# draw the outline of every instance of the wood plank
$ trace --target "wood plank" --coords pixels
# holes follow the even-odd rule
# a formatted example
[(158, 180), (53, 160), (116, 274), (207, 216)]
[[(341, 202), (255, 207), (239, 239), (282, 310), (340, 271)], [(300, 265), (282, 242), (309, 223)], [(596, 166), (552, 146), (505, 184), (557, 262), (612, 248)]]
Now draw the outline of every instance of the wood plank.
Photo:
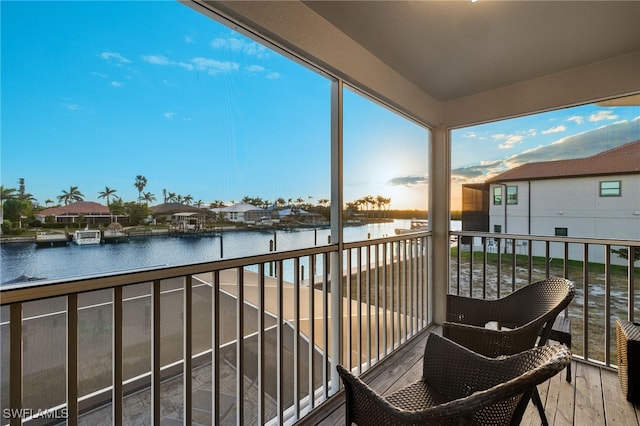
[(559, 390), (557, 400), (556, 410), (554, 414), (553, 419), (549, 418), (550, 424), (557, 426), (569, 426), (574, 424), (575, 404), (575, 373), (577, 366), (575, 359), (572, 363), (572, 378), (571, 383), (562, 378), (563, 374), (566, 378), (566, 371), (557, 376), (561, 379), (557, 382)]
[(576, 386), (575, 411), (574, 424), (579, 425), (605, 425), (604, 411), (600, 373), (600, 369), (583, 364), (578, 364), (576, 369), (575, 386)]
[(616, 372), (602, 369), (601, 373), (606, 421), (607, 425), (623, 425), (630, 424), (631, 419), (635, 420), (634, 424), (638, 425), (638, 419), (636, 411), (631, 403), (626, 400), (620, 387), (620, 383)]

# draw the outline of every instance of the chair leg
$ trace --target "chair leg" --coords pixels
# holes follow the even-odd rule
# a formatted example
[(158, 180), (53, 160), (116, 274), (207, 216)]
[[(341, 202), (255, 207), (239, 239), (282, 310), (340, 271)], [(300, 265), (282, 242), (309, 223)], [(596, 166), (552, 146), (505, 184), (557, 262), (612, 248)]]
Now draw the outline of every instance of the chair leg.
[(543, 426), (548, 426), (548, 422), (540, 396), (536, 386), (532, 395), (532, 399), (538, 410), (542, 423)]

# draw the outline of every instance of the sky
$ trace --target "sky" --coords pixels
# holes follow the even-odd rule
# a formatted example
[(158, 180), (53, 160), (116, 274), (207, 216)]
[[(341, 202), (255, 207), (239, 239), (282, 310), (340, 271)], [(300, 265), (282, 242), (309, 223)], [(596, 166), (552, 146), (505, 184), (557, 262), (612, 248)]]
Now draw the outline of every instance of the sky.
[[(313, 201), (330, 198), (330, 83), (327, 78), (265, 47), (176, 1), (37, 2), (27, 1), (1, 1), (0, 177), (3, 186), (17, 189), (19, 178), (25, 178), (26, 190), (43, 205), (76, 185), (87, 201), (106, 202), (97, 195), (108, 186), (125, 201), (135, 201), (139, 194), (134, 184), (137, 174), (148, 178), (144, 192), (151, 192), (160, 204), (164, 190), (208, 203), (213, 201), (236, 202), (245, 196)], [(459, 203), (459, 183), (478, 181), (523, 162), (589, 155), (615, 144), (640, 139), (640, 108), (584, 107), (453, 131), (452, 138), (453, 210)], [(367, 195), (390, 197), (392, 209), (427, 209), (428, 130), (384, 108), (349, 89), (344, 96), (344, 201), (348, 202)]]

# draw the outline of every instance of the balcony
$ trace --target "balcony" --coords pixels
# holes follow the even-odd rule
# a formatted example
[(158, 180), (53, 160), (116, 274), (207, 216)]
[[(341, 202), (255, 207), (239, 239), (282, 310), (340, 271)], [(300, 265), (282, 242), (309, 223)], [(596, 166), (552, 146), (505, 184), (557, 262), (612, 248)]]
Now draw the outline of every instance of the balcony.
[[(435, 286), (431, 280), (430, 231), (386, 238), (328, 246), (208, 263), (2, 289), (2, 413), (18, 413), (29, 424), (48, 424), (67, 417), (70, 424), (124, 423), (183, 424), (239, 424), (333, 423), (343, 410), (335, 408), (342, 402), (334, 366), (338, 361), (367, 377), (383, 377), (380, 390), (403, 384), (401, 373), (411, 370), (420, 359), (424, 333), (438, 328), (432, 321)], [(458, 245), (452, 248), (449, 292), (491, 298), (501, 296), (531, 281), (550, 275), (566, 276), (576, 282), (577, 295), (567, 312), (573, 323), (574, 381), (567, 385), (558, 375), (545, 388), (548, 410), (558, 410), (552, 419), (578, 421), (584, 407), (603, 407), (601, 418), (632, 413), (638, 421), (638, 411), (623, 399), (615, 378), (615, 345), (612, 331), (616, 317), (633, 319), (636, 311), (640, 271), (630, 265), (614, 265), (609, 255), (611, 246), (638, 249), (639, 242), (523, 236), (452, 232)], [(603, 249), (605, 263), (588, 262), (594, 248)], [(570, 258), (574, 245), (588, 257), (586, 262)], [(19, 416), (4, 416), (3, 420), (20, 425)], [(565, 413), (567, 405), (576, 409)]]

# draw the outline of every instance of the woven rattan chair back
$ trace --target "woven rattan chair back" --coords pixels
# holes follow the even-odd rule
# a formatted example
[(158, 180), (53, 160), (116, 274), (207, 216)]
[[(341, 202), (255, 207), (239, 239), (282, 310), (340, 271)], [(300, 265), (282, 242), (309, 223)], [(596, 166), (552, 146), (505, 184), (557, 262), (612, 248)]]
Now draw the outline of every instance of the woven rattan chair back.
[[(560, 278), (550, 278), (527, 285), (500, 299), (494, 300), (484, 300), (454, 295), (447, 295), (447, 307), (446, 320), (443, 324), (443, 336), (448, 338), (474, 351), (490, 357), (514, 354), (529, 349), (537, 344), (542, 345), (546, 343), (557, 315), (568, 306), (575, 294), (575, 287), (571, 281)], [(490, 323), (494, 323), (498, 326), (493, 329), (485, 327)]]
[(427, 340), (423, 363), (423, 378), (387, 396), (381, 396), (341, 366), (337, 367), (345, 387), (347, 424), (354, 422), (359, 425), (456, 425), (460, 424), (483, 425), (500, 425), (519, 424), (527, 404), (536, 385), (545, 381), (559, 372), (570, 362), (570, 352), (565, 346), (559, 345), (539, 347), (508, 357), (490, 358), (475, 353), (447, 339), (431, 333)]

